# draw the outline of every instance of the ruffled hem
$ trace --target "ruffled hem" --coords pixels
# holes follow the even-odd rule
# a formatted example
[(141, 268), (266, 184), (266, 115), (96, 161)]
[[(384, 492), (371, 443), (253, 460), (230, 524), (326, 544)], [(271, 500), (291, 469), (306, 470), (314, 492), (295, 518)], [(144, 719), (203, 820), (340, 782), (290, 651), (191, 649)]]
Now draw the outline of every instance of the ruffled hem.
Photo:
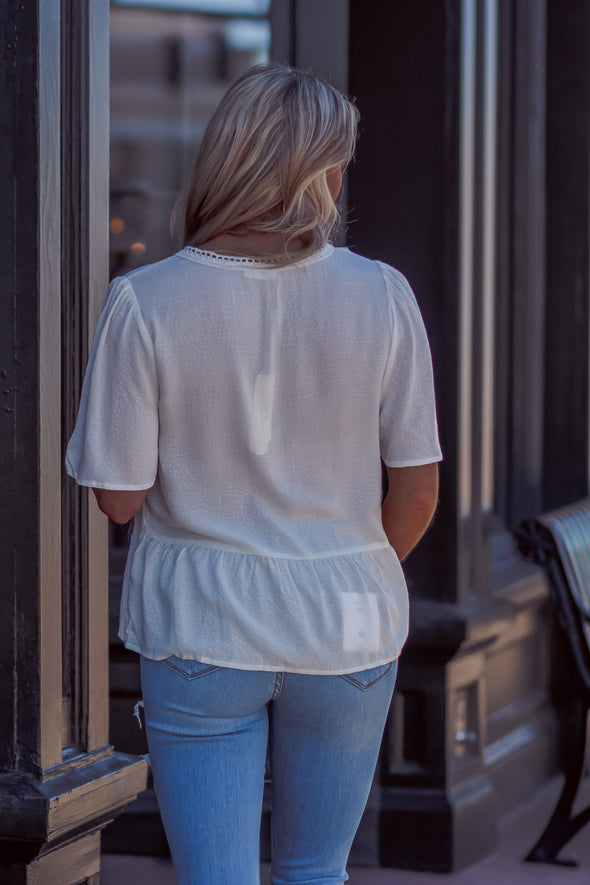
[(333, 675), (361, 670), (397, 659), (408, 633), (408, 598), (403, 572), (393, 549), (389, 546), (321, 558), (303, 559), (276, 558), (207, 547), (168, 543), (137, 531), (131, 543), (124, 583), (119, 634), (126, 646), (156, 661), (172, 655), (215, 665), (246, 669)]
[[(258, 672), (272, 672), (295, 673), (299, 675), (325, 675), (340, 676), (384, 666), (398, 659), (399, 655), (392, 657), (388, 657), (369, 662), (365, 662), (362, 666), (358, 666), (354, 669), (350, 667), (342, 667), (338, 669), (302, 669), (291, 667), (284, 667), (280, 668), (271, 666), (252, 665), (247, 663), (230, 662), (214, 659), (200, 655), (198, 659), (200, 663), (220, 668), (226, 668)], [(195, 660), (195, 656), (172, 653), (163, 657), (149, 659), (159, 661), (164, 660), (173, 655), (184, 660)], [(131, 641), (125, 643), (127, 649), (143, 654), (140, 648), (135, 646)], [(119, 633), (121, 640), (124, 637)]]

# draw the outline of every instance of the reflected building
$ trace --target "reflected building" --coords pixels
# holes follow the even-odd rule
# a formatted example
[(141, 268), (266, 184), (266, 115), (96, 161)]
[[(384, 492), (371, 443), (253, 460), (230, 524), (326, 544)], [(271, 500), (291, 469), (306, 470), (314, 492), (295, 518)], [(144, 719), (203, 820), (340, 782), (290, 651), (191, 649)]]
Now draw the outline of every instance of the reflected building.
[[(170, 235), (170, 216), (179, 195), (188, 180), (204, 128), (222, 96), (232, 82), (250, 66), (268, 60), (270, 48), (270, 25), (266, 13), (269, 3), (185, 3), (186, 11), (170, 8), (179, 4), (152, 3), (152, 8), (121, 2), (112, 4), (110, 19), (110, 195), (110, 237), (111, 277), (135, 266), (164, 258), (175, 248)], [(217, 7), (231, 12), (206, 15), (201, 11)], [(239, 9), (251, 14), (250, 18), (237, 17)]]

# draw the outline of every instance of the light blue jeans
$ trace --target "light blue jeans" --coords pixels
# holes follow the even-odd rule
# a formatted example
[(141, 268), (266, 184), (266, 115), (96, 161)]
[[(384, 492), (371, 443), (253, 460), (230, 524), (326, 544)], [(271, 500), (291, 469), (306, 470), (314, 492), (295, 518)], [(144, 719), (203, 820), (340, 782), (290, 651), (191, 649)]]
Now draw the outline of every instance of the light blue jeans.
[(266, 754), (269, 747), (272, 779), (272, 855), (271, 878), (272, 885), (337, 885), (347, 880), (346, 867), (349, 851), (369, 794), (397, 672), (397, 662), (346, 676), (314, 676), (285, 673), (240, 671), (172, 657), (160, 662), (142, 658), (142, 683), (147, 734), (156, 793), (180, 885), (259, 885), (259, 841)]

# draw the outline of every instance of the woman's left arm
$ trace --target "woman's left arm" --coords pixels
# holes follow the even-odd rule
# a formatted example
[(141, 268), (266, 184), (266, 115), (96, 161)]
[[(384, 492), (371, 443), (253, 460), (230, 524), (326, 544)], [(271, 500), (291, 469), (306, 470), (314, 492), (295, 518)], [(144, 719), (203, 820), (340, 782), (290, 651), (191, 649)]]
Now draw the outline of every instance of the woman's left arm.
[(141, 508), (150, 489), (138, 490), (115, 490), (96, 488), (92, 488), (94, 493), (100, 510), (116, 523), (125, 524), (137, 514)]
[(395, 550), (400, 561), (408, 555), (426, 531), (432, 520), (438, 502), (438, 463), (428, 463), (423, 465), (398, 468), (387, 467), (389, 489), (382, 506), (382, 519), (385, 532), (391, 545)]

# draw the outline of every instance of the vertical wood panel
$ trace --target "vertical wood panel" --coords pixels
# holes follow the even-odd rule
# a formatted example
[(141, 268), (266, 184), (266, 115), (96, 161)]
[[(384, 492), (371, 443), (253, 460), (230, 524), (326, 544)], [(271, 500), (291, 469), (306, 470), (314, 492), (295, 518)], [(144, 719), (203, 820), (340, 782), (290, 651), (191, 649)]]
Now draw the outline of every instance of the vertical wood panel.
[(433, 358), (439, 423), (444, 460), (441, 470), (440, 504), (436, 521), (420, 545), (419, 553), (404, 564), (413, 595), (444, 601), (456, 601), (458, 588), (468, 582), (457, 574), (464, 566), (460, 554), (469, 544), (460, 537), (459, 471), (462, 463), (459, 435), (459, 287), (460, 76), (461, 0), (433, 3), (402, 0), (367, 3), (357, 0), (351, 3), (350, 36), (350, 92), (357, 97), (362, 120), (356, 162), (349, 167), (350, 245), (356, 252), (391, 263), (406, 275), (414, 289), (428, 331)]
[[(109, 135), (109, 32), (108, 25), (109, 7), (108, 0), (90, 0), (88, 12), (89, 46), (89, 82), (88, 155), (89, 178), (88, 209), (89, 252), (88, 256), (89, 344), (105, 297), (108, 281)], [(108, 743), (108, 521), (98, 510), (93, 495), (89, 495), (88, 506), (88, 669), (87, 749), (91, 750)]]
[(318, 75), (326, 77), (335, 86), (346, 93), (348, 86), (349, 46), (349, 0), (322, 0), (321, 4), (315, 0), (273, 0), (270, 13), (271, 33), (271, 56), (273, 60), (305, 70), (311, 70)]
[(338, 89), (346, 92), (348, 87), (349, 0), (322, 0), (321, 4), (314, 0), (297, 0), (296, 9), (296, 52), (295, 65), (305, 70), (312, 69), (316, 74), (327, 77)]
[(464, 551), (464, 559), (468, 559), (469, 579), (462, 592), (486, 596), (490, 587), (490, 554), (489, 519), (493, 503), (494, 356), (495, 343), (496, 183), (497, 101), (497, 0), (478, 0), (476, 8), (474, 73), (475, 85), (474, 129), (475, 161), (473, 165), (472, 212), (470, 221), (473, 227), (470, 245), (472, 251), (471, 332), (472, 337), (471, 368), (471, 416), (469, 436), (471, 455), (471, 507), (468, 550)]
[[(16, 248), (18, 233), (13, 214), (19, 191), (18, 169), (14, 161), (14, 141), (17, 124), (16, 103), (16, 83), (18, 78), (25, 87), (27, 74), (19, 67), (19, 46), (15, 40), (18, 16), (5, 8), (1, 26), (3, 53), (0, 59), (3, 87), (0, 91), (0, 113), (5, 124), (0, 130), (0, 188), (3, 198), (0, 202), (0, 262), (2, 310), (3, 320), (0, 324), (0, 378), (1, 382), (0, 431), (0, 468), (2, 487), (0, 498), (0, 556), (4, 565), (0, 576), (4, 615), (0, 623), (0, 767), (3, 771), (15, 766), (17, 751), (17, 708), (12, 675), (16, 669), (18, 637), (17, 633), (18, 599), (15, 585), (19, 567), (15, 554), (17, 529), (15, 505), (18, 499), (22, 510), (27, 504), (18, 469), (18, 420), (20, 414), (17, 410), (19, 374), (16, 361), (17, 320), (16, 313)], [(29, 316), (32, 332), (37, 331), (34, 305), (30, 305)], [(35, 544), (28, 531), (25, 541), (29, 560)], [(35, 174), (32, 167), (30, 176), (32, 187), (27, 195), (33, 202)], [(37, 408), (37, 397), (32, 397), (31, 408)], [(26, 41), (21, 31), (20, 46)]]
[(61, 387), (60, 208), (60, 0), (39, 0), (40, 33), (44, 36), (39, 41), (39, 119), (40, 197), (39, 241), (41, 247), (39, 272), (40, 326), (40, 563), (41, 643), (40, 667), (41, 677), (41, 764), (44, 769), (58, 764), (62, 761), (61, 578)]
[(37, 100), (38, 76), (38, 24), (36, 4), (25, 12), (24, 5), (9, 1), (3, 6), (2, 103), (4, 125), (0, 132), (2, 183), (2, 236), (0, 240), (3, 304), (6, 320), (0, 324), (2, 351), (2, 477), (0, 549), (5, 615), (0, 621), (0, 680), (2, 695), (0, 757), (3, 768), (36, 773), (40, 772), (40, 674), (38, 657), (40, 640), (38, 503), (39, 499), (39, 358), (38, 345), (39, 323), (38, 278), (39, 228), (39, 124)]
[(547, 0), (547, 37), (548, 57), (547, 80), (547, 224), (546, 251), (547, 286), (545, 343), (545, 408), (547, 417), (544, 434), (543, 509), (554, 509), (588, 494), (590, 461), (588, 451), (590, 432), (589, 408), (590, 388), (589, 330), (590, 316), (590, 113), (590, 4), (585, 0)]
[[(108, 0), (82, 0), (75, 4), (62, 0), (63, 28), (62, 68), (63, 72), (62, 131), (63, 255), (62, 290), (64, 358), (63, 363), (63, 438), (64, 450), (74, 425), (83, 376), (96, 320), (106, 293), (108, 278), (108, 57)], [(66, 477), (64, 481), (63, 519), (68, 526), (63, 542), (65, 568), (63, 577), (64, 619), (69, 631), (64, 638), (64, 651), (67, 667), (63, 689), (71, 698), (71, 740), (80, 750), (90, 751), (108, 743), (108, 565), (107, 520), (98, 512), (92, 495)]]
[(294, 16), (295, 0), (272, 0), (270, 11), (271, 39), (270, 57), (275, 61), (287, 65), (294, 64), (295, 51)]
[(459, 400), (458, 405), (459, 445), (460, 450), (458, 480), (459, 513), (462, 522), (467, 522), (471, 514), (472, 500), (472, 452), (471, 447), (473, 390), (472, 386), (473, 338), (475, 203), (476, 94), (477, 74), (477, 4), (472, 0), (463, 0), (461, 14), (460, 145), (459, 167), (461, 171), (460, 184), (459, 283), (460, 287), (459, 304), (460, 344), (458, 367)]
[(458, 597), (466, 600), (473, 595), (484, 596), (490, 587), (490, 559), (488, 523), (493, 504), (495, 299), (496, 229), (497, 55), (497, 0), (463, 0), (462, 7), (460, 158), (460, 242), (459, 249), (460, 283), (459, 415), (459, 503), (460, 507), (459, 576)]
[(485, 0), (485, 25), (483, 71), (483, 114), (482, 249), (482, 323), (483, 327), (482, 368), (482, 460), (481, 499), (484, 512), (491, 512), (493, 505), (494, 471), (494, 417), (495, 323), (496, 257), (496, 208), (497, 176), (498, 42), (498, 13), (497, 0)]
[(509, 337), (505, 331), (510, 328), (511, 301), (510, 294), (511, 285), (512, 191), (511, 181), (512, 147), (513, 38), (514, 29), (512, 0), (498, 0), (498, 65), (499, 69), (498, 86), (497, 182), (496, 193), (497, 222), (496, 237), (496, 291), (495, 320), (497, 331), (495, 352), (494, 383), (494, 394), (496, 417), (494, 431), (494, 450), (495, 454), (494, 491), (495, 512), (503, 517), (507, 523), (508, 505), (509, 444), (509, 415), (511, 359)]
[(541, 509), (541, 490), (544, 410), (543, 391), (545, 274), (543, 257), (545, 246), (545, 83), (546, 21), (545, 0), (514, 4), (515, 13), (513, 187), (512, 313), (510, 326), (511, 342), (510, 462), (509, 521), (512, 525)]
[[(62, 212), (62, 439), (64, 455), (66, 445), (74, 427), (81, 387), (82, 370), (87, 358), (85, 334), (87, 323), (87, 287), (85, 282), (88, 244), (86, 182), (88, 177), (86, 143), (87, 139), (88, 78), (86, 71), (87, 43), (84, 22), (87, 0), (74, 5), (68, 0), (61, 0), (62, 20), (62, 86), (61, 109), (62, 144)], [(86, 720), (85, 684), (87, 679), (85, 610), (83, 605), (87, 591), (87, 559), (86, 554), (87, 522), (85, 517), (87, 491), (77, 487), (64, 471), (62, 495), (62, 522), (67, 528), (62, 537), (63, 692), (68, 701), (69, 725), (68, 744), (80, 749), (85, 746)]]
[[(554, 427), (554, 412), (546, 407), (544, 366), (550, 357), (544, 338), (546, 291), (544, 250), (553, 248), (551, 238), (546, 237), (546, 217), (551, 226), (553, 211), (547, 216), (546, 195), (546, 1), (519, 3), (501, 0), (498, 4), (499, 58), (498, 174), (496, 191), (497, 207), (496, 340), (495, 395), (497, 417), (494, 435), (495, 459), (494, 495), (496, 512), (510, 529), (523, 518), (540, 511), (543, 507), (542, 492), (545, 477), (543, 427)], [(558, 205), (562, 205), (563, 193), (559, 190)]]
[(481, 377), (479, 358), (481, 351), (481, 334), (479, 293), (481, 210), (479, 188), (481, 149), (479, 123), (480, 119), (481, 87), (479, 59), (482, 26), (480, 4), (472, 0), (462, 0), (461, 13), (459, 188), (459, 314), (457, 318), (460, 330), (458, 360), (458, 487), (457, 492), (459, 517), (457, 598), (466, 601), (477, 588), (475, 579), (479, 533), (480, 428), (478, 423)]

